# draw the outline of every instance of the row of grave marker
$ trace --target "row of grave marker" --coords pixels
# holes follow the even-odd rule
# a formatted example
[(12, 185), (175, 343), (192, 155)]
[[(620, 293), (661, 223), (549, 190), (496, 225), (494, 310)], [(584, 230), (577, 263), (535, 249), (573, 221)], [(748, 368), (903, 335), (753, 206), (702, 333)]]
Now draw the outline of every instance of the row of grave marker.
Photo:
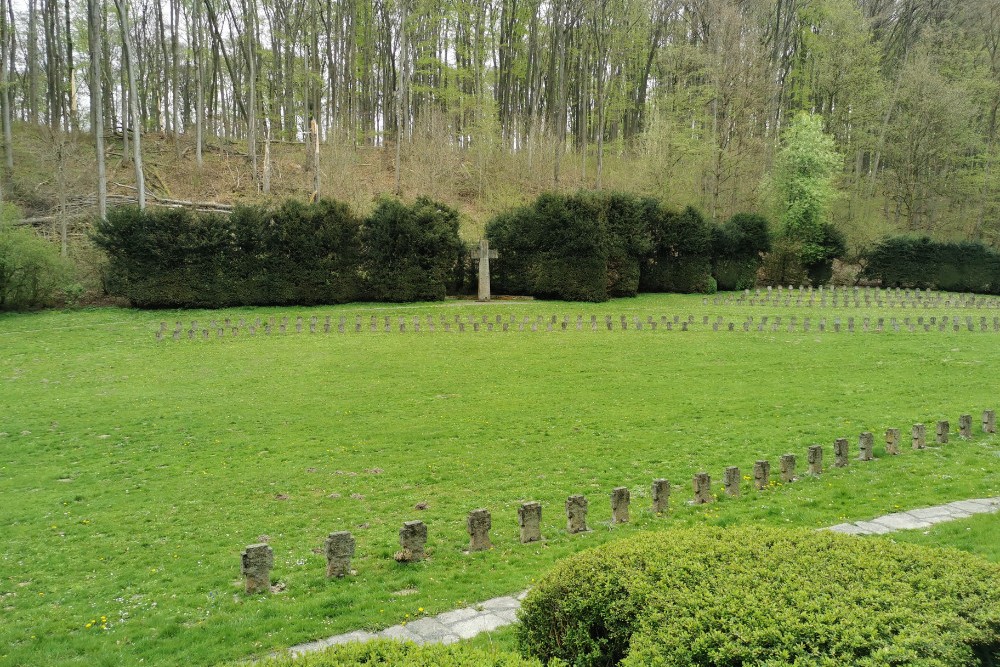
[[(274, 562), (273, 551), (268, 544), (249, 544), (241, 555), (241, 572), (244, 577), (246, 593), (268, 592), (271, 588), (270, 573)], [(343, 577), (351, 573), (350, 563), (355, 552), (356, 540), (348, 530), (329, 533), (324, 545), (327, 578)], [(399, 532), (400, 551), (394, 555), (396, 561), (406, 563), (424, 559), (429, 528), (422, 520), (405, 521)], [(492, 518), (489, 509), (481, 508), (470, 511), (465, 524), (470, 538), (468, 552), (474, 552), (492, 549), (489, 533), (492, 527)], [(524, 502), (517, 508), (521, 543), (530, 543), (542, 540), (541, 528), (542, 506), (539, 501)], [(568, 496), (565, 505), (567, 533), (574, 534), (590, 531), (587, 524), (588, 502), (584, 495), (577, 494)], [(630, 493), (628, 487), (615, 487), (610, 494), (612, 524), (629, 523)], [(716, 499), (712, 492), (712, 481), (709, 472), (699, 472), (692, 477), (693, 498), (690, 502), (695, 505), (712, 503)], [(651, 487), (652, 513), (661, 514), (668, 510), (671, 485), (667, 479), (654, 479)], [(724, 469), (723, 480), (724, 493), (731, 497), (741, 497), (742, 474), (738, 466), (730, 466)], [(758, 460), (753, 465), (753, 483), (756, 490), (765, 490), (770, 486), (771, 464), (769, 460)], [(779, 476), (782, 484), (796, 481), (797, 456), (788, 452), (779, 458)], [(808, 474), (816, 476), (823, 473), (823, 445), (811, 445), (807, 453)], [(837, 438), (834, 443), (834, 468), (849, 466), (850, 455), (848, 438)], [(874, 435), (867, 431), (860, 434), (858, 461), (874, 461)], [(888, 428), (885, 433), (885, 450), (888, 455), (901, 454), (901, 433), (899, 428)], [(918, 450), (926, 448), (926, 426), (922, 423), (913, 424), (911, 435), (912, 449)], [(949, 443), (950, 422), (943, 420), (936, 423), (935, 440), (938, 445)], [(996, 416), (994, 410), (985, 410), (982, 416), (982, 430), (988, 434), (996, 434)], [(959, 417), (959, 435), (965, 439), (972, 438), (972, 418), (968, 413)]]
[[(467, 332), (522, 331), (589, 330), (644, 330), (684, 331), (695, 330), (695, 318), (692, 314), (682, 321), (681, 316), (654, 318), (622, 315), (617, 322), (609, 315), (604, 316), (603, 327), (596, 316), (591, 314), (589, 323), (585, 323), (582, 315), (577, 315), (573, 323), (568, 315), (532, 318), (526, 316), (520, 320), (511, 314), (508, 320), (497, 314), (494, 320), (485, 315), (480, 318), (456, 315), (453, 322), (442, 315), (438, 323), (433, 316), (392, 317), (372, 315), (366, 327), (360, 315), (355, 317), (352, 327), (345, 316), (340, 316), (336, 325), (328, 315), (322, 323), (316, 315), (306, 321), (300, 316), (291, 324), (288, 317), (263, 322), (258, 318), (249, 324), (244, 320), (211, 321), (201, 329), (197, 320), (185, 331), (183, 323), (177, 322), (172, 333), (173, 340), (190, 339), (210, 339), (214, 333), (217, 338), (236, 337), (245, 332), (249, 335), (296, 332), (331, 333), (335, 326), (338, 333), (356, 332), (422, 332)], [(904, 327), (910, 332), (952, 329), (959, 332), (964, 326), (959, 316), (904, 317), (902, 323), (895, 317), (861, 318), (836, 316), (828, 326), (827, 318), (817, 318), (817, 331), (852, 332), (857, 330), (883, 332), (887, 326), (897, 333)], [(783, 330), (782, 316), (763, 316), (756, 324), (752, 315), (740, 323), (717, 316), (714, 320), (704, 314), (700, 324), (715, 331), (764, 331), (777, 332)], [(978, 330), (1000, 332), (1000, 317), (993, 317), (991, 323), (986, 316), (979, 316)], [(791, 315), (783, 329), (791, 333), (798, 330), (799, 319)], [(162, 321), (155, 338), (162, 341), (167, 335), (167, 323)], [(810, 332), (813, 321), (809, 316), (801, 319), (801, 331)], [(969, 331), (975, 331), (977, 326), (973, 317), (965, 316), (964, 327)]]
[[(718, 296), (713, 298), (714, 305), (772, 305), (822, 307), (826, 307), (829, 303), (834, 307), (861, 307), (862, 301), (867, 308), (874, 306), (925, 308), (1000, 308), (1000, 300), (975, 294), (961, 294), (904, 289), (858, 288), (830, 288), (825, 291), (821, 285), (815, 292), (812, 288), (799, 287), (797, 293), (790, 285), (786, 290), (780, 286), (776, 289), (767, 286), (765, 293), (756, 288), (753, 293), (748, 289), (738, 296)], [(702, 301), (707, 306), (708, 300), (706, 296)]]

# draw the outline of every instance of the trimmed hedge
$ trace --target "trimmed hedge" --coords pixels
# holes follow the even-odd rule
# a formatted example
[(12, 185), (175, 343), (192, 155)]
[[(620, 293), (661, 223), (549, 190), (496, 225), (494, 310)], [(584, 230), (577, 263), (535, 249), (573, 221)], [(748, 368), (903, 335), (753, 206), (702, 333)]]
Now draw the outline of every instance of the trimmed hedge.
[(640, 285), (643, 292), (678, 292), (687, 293), (708, 291), (710, 286), (712, 250), (712, 229), (699, 212), (691, 207), (678, 214), (658, 206), (650, 211), (649, 224), (652, 241), (651, 252), (643, 264)]
[(362, 265), (365, 277), (367, 298), (376, 301), (412, 301), (443, 300), (447, 292), (447, 285), (455, 279), (455, 269), (467, 252), (458, 235), (459, 226), (458, 211), (426, 197), (419, 197), (413, 205), (407, 205), (396, 199), (382, 198), (363, 226), (361, 236), (364, 253)]
[(973, 242), (953, 243), (934, 242), (928, 238), (896, 237), (885, 239), (865, 255), (866, 265), (861, 274), (863, 278), (880, 281), (882, 287), (927, 288), (949, 291), (1000, 294), (1000, 254), (980, 243)]
[(362, 220), (343, 203), (324, 199), (310, 205), (290, 200), (274, 208), (238, 207), (228, 216), (192, 213), (186, 210), (121, 208), (109, 212), (106, 220), (96, 223), (92, 239), (109, 257), (104, 281), (110, 294), (124, 297), (137, 307), (219, 307), (243, 305), (335, 304), (361, 300), (398, 301), (444, 299), (447, 287), (461, 274), (464, 247), (458, 237), (458, 212), (443, 205), (422, 197), (410, 206), (390, 199), (381, 200), (370, 218)]
[(816, 531), (748, 527), (736, 529), (697, 528), (641, 535), (577, 554), (560, 562), (529, 594), (519, 615), (518, 641), (523, 653), (545, 660), (556, 657), (577, 665), (678, 666), (771, 665), (922, 665), (944, 667), (995, 665), (1000, 656), (1000, 567), (968, 553)]
[[(525, 659), (513, 653), (495, 650), (473, 648), (466, 645), (419, 645), (384, 639), (361, 643), (356, 642), (333, 646), (320, 652), (306, 654), (299, 657), (285, 656), (272, 657), (253, 663), (262, 667), (353, 667), (360, 665), (395, 667), (542, 667), (542, 663), (535, 659)], [(554, 660), (548, 667), (560, 667), (561, 663)]]
[[(679, 213), (666, 209), (656, 199), (636, 197), (625, 193), (583, 192), (571, 195), (549, 193), (541, 195), (533, 204), (500, 214), (488, 222), (486, 235), (501, 254), (495, 263), (492, 282), (498, 292), (568, 300), (603, 301), (611, 297), (633, 296), (640, 292), (709, 292), (715, 290), (712, 269), (715, 245), (712, 227), (697, 210), (690, 207)], [(750, 221), (737, 220), (729, 225), (718, 248), (745, 253), (737, 257), (741, 267), (759, 259), (759, 253), (770, 245), (765, 220), (752, 215)]]
[(716, 280), (720, 290), (742, 290), (754, 287), (764, 254), (771, 250), (771, 240), (767, 220), (759, 214), (739, 213), (731, 217), (727, 222), (712, 229), (712, 273)]

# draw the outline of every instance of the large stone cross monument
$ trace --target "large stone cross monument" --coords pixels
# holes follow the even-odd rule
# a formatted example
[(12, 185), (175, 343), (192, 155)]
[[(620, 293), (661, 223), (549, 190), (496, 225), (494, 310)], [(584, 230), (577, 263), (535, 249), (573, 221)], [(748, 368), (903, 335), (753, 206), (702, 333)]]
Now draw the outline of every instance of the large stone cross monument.
[(498, 254), (496, 250), (490, 250), (488, 240), (484, 238), (480, 240), (478, 248), (472, 251), (473, 258), (479, 261), (478, 301), (488, 301), (491, 299), (490, 286), (490, 276), (489, 259), (498, 259)]

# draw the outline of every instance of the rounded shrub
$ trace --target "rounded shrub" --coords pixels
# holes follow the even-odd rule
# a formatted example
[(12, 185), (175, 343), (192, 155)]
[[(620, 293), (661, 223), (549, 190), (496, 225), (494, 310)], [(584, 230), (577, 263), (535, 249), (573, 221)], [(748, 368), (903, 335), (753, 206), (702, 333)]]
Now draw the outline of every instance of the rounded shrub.
[[(525, 659), (513, 653), (498, 650), (474, 648), (467, 645), (419, 645), (391, 640), (374, 640), (363, 643), (356, 642), (333, 646), (323, 651), (296, 657), (290, 655), (273, 657), (254, 663), (260, 667), (353, 667), (360, 665), (391, 667), (543, 667), (537, 659)], [(560, 663), (555, 661), (548, 667), (557, 667)]]
[(524, 653), (542, 659), (559, 658), (576, 665), (748, 666), (753, 665), (914, 665), (945, 667), (996, 665), (1000, 657), (1000, 566), (960, 551), (896, 543), (884, 538), (859, 538), (827, 532), (750, 527), (733, 529), (697, 528), (644, 534), (574, 555), (558, 564), (526, 598), (519, 616), (518, 641)]

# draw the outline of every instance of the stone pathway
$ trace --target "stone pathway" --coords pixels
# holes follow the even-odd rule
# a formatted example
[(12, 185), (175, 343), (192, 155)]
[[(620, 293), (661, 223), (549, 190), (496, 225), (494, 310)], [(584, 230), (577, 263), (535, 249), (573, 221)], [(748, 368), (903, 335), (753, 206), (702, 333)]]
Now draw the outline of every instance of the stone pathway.
[(1000, 497), (957, 501), (942, 505), (890, 514), (866, 521), (839, 524), (826, 529), (836, 532), (859, 535), (883, 534), (895, 531), (927, 528), (935, 524), (968, 517), (974, 514), (1000, 511)]
[[(528, 590), (515, 595), (494, 598), (478, 604), (387, 628), (376, 633), (361, 630), (291, 647), (290, 652), (295, 656), (324, 649), (332, 645), (383, 638), (412, 641), (418, 644), (433, 643), (449, 644), (515, 623), (517, 611)], [(824, 529), (836, 532), (858, 535), (884, 534), (896, 531), (927, 528), (935, 524), (968, 517), (976, 514), (1000, 511), (1000, 497), (957, 501), (943, 505), (890, 514), (867, 521), (840, 524)]]

